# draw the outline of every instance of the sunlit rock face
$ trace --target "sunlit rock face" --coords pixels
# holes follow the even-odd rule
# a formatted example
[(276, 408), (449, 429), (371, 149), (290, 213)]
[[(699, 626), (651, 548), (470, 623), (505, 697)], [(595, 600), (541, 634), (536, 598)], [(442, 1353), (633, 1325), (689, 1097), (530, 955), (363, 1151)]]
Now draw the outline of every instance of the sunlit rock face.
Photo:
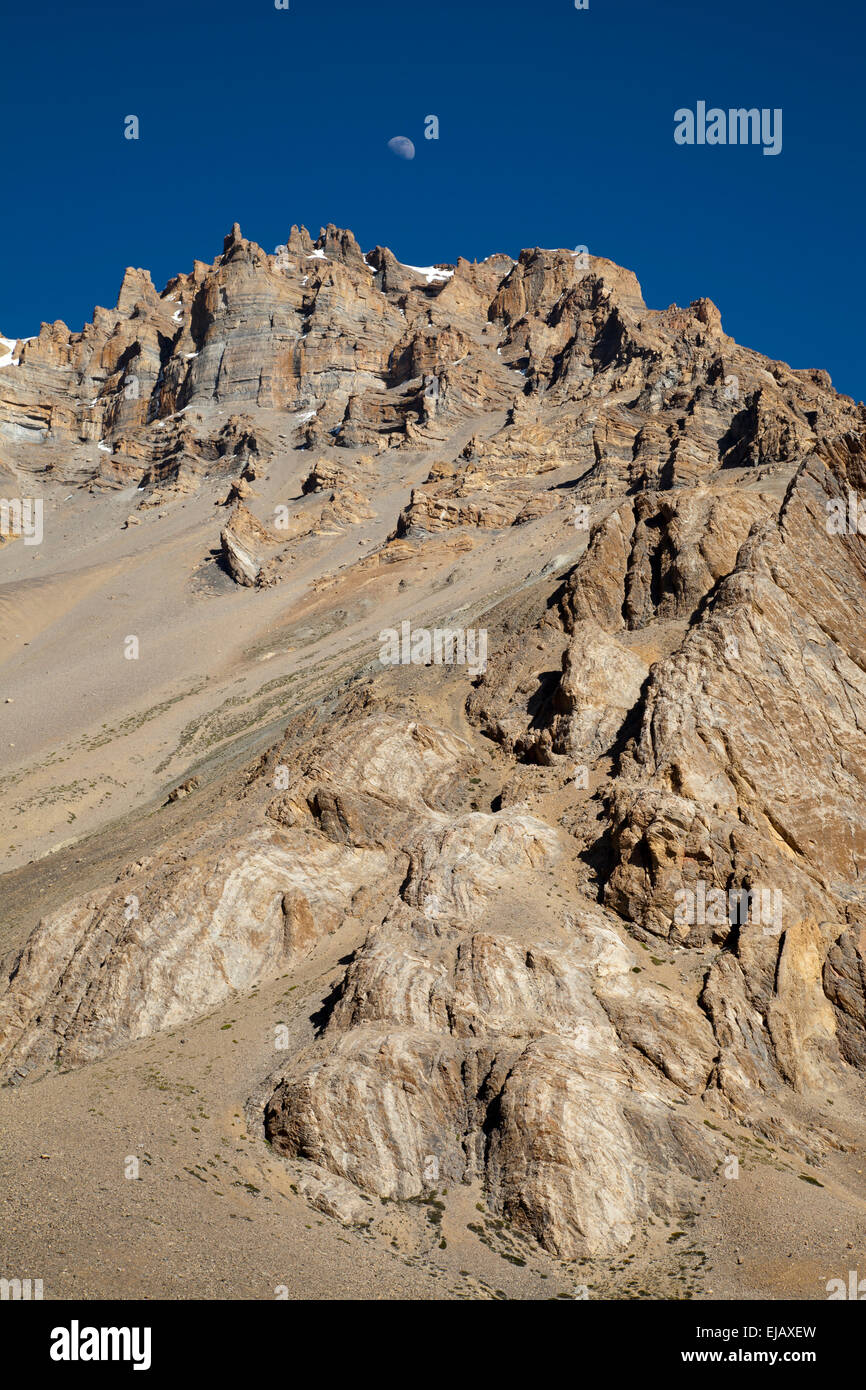
[[(476, 263), (411, 268), (380, 246), (364, 255), (350, 231), (297, 229), (270, 255), (233, 227), (220, 255), (156, 291), (146, 271), (127, 270), (114, 310), (99, 309), (80, 334), (49, 324), (0, 362), (0, 465), (6, 478), (137, 493), (131, 520), (153, 526), (154, 545), (190, 499), (213, 501), (210, 537), (232, 595), (259, 605), (293, 577), (292, 613), (328, 635), (340, 631), (350, 590), (397, 625), (414, 593), (451, 623), (468, 623), (469, 597), (448, 609), (447, 591), (470, 573), (474, 624), (490, 627), (484, 669), (456, 672), (429, 658), (408, 670), (382, 668), (359, 640), (330, 685), (305, 671), (282, 708), (287, 731), (247, 765), (242, 783), (215, 779), (208, 809), (115, 879), (45, 915), (24, 946), (0, 961), (0, 1076), (15, 1085), (51, 1066), (79, 1067), (326, 957), (332, 937), (347, 942), (337, 982), (308, 1033), (263, 1081), (258, 1116), (275, 1153), (305, 1167), (300, 1189), (347, 1212), (367, 1211), (363, 1197), (408, 1201), (440, 1182), (477, 1184), (489, 1209), (563, 1259), (623, 1250), (655, 1215), (678, 1212), (720, 1163), (720, 1117), (814, 1157), (843, 1142), (819, 1104), (828, 1093), (852, 1094), (866, 1063), (866, 542), (851, 501), (866, 492), (866, 413), (817, 370), (794, 370), (734, 344), (710, 301), (651, 311), (633, 274), (599, 258), (537, 248)], [(290, 460), (294, 490), (268, 514), (259, 491)]]

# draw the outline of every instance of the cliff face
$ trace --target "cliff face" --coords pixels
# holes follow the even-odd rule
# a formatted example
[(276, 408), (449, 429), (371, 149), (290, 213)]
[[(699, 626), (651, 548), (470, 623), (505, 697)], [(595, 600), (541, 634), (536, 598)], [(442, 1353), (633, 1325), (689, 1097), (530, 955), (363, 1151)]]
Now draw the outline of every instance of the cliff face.
[[(272, 1146), (347, 1211), (355, 1194), (412, 1199), (439, 1182), (479, 1181), (489, 1208), (564, 1258), (624, 1248), (653, 1213), (677, 1211), (723, 1155), (710, 1117), (732, 1119), (812, 1160), (862, 1139), (828, 1120), (822, 1097), (854, 1093), (866, 1064), (866, 547), (859, 531), (830, 524), (866, 486), (866, 410), (834, 392), (826, 372), (793, 370), (734, 344), (710, 301), (649, 311), (633, 275), (603, 260), (543, 249), (418, 271), (330, 226), (314, 243), (302, 228), (271, 256), (233, 229), (219, 258), (155, 291), (145, 271), (127, 271), (115, 310), (98, 310), (82, 334), (47, 325), (0, 372), (0, 454), (21, 487), (76, 482), (96, 493), (138, 486), (139, 510), (171, 508), (210, 488), (234, 509), (212, 526), (230, 576), (246, 589), (267, 589), (303, 571), (303, 605), (315, 594), (317, 621), (333, 622), (352, 587), (400, 618), (437, 564), (465, 566), (475, 591), (460, 605), (437, 592), (438, 616), (458, 627), (469, 611), (490, 636), (482, 673), (429, 664), (384, 669), (364, 652), (299, 714), (203, 820), (102, 888), (45, 917), (0, 975), (2, 1076), (16, 1083), (50, 1063), (77, 1066), (204, 1011), (313, 955), (339, 930), (353, 943), (315, 1030), (272, 1073), (259, 1116)], [(286, 476), (296, 466), (280, 515), (257, 503), (270, 476)], [(331, 547), (356, 528), (365, 552), (336, 568)], [(540, 563), (516, 580), (504, 560), (529, 548)]]
[(382, 450), (445, 437), (456, 423), (506, 410), (509, 417), (484, 448), (485, 474), (524, 475), (567, 461), (596, 463), (584, 480), (590, 495), (697, 483), (721, 468), (775, 466), (798, 461), (826, 435), (863, 423), (858, 408), (832, 391), (826, 372), (792, 370), (739, 347), (722, 331), (719, 313), (708, 300), (656, 313), (645, 308), (636, 277), (605, 260), (561, 251), (525, 250), (516, 264), (503, 255), (454, 267), (411, 269), (381, 247), (364, 257), (351, 233), (328, 226), (315, 241), (297, 227), (272, 256), (243, 237), (236, 223), (218, 259), (175, 278), (158, 295), (146, 270), (126, 270), (114, 310), (99, 308), (80, 334), (58, 321), (14, 347), (0, 378), (0, 434), (8, 461), (62, 475), (68, 452), (99, 481), (160, 476), (178, 469), (163, 462), (169, 442), (189, 444), (191, 468), (205, 445), (192, 423), (207, 424), (217, 403), (236, 415), (271, 407), (288, 414), (299, 443)]

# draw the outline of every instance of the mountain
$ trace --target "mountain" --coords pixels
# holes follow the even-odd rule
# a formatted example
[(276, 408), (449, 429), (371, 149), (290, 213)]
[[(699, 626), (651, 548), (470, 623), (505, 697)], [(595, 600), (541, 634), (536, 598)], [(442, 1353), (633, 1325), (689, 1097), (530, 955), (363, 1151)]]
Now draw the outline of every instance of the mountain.
[[(597, 1296), (631, 1288), (668, 1298), (721, 1286), (724, 1296), (822, 1297), (821, 1273), (846, 1272), (850, 1221), (862, 1221), (866, 1012), (866, 551), (855, 505), (866, 488), (866, 413), (817, 369), (795, 370), (735, 344), (711, 301), (651, 311), (632, 272), (581, 252), (543, 249), (417, 269), (331, 225), (314, 242), (303, 227), (269, 255), (234, 225), (220, 256), (156, 290), (147, 271), (127, 269), (116, 304), (75, 334), (58, 322), (13, 345), (0, 369), (0, 485), (7, 501), (42, 502), (44, 539), (7, 533), (0, 555), (6, 875), (0, 884), (0, 1105), (15, 1135), (25, 1135), (39, 1091), (80, 1126), (96, 1078), (125, 1078), (163, 1165), (216, 1211), (203, 1141), (161, 1132), (151, 1058), (176, 1102), (201, 1087), (204, 1133), (247, 1157), (217, 1196), (255, 1204), (244, 1184), (285, 1206), (297, 1240), (316, 1210), (398, 1297), (392, 1253), (431, 1296), (496, 1296), (493, 1256), (509, 1264), (509, 1296), (545, 1297), (540, 1279), (578, 1272)], [(780, 1206), (814, 1252), (793, 1270)], [(193, 1086), (173, 1045), (179, 1036), (200, 1058)], [(192, 1242), (200, 1210), (189, 1196), (176, 1226)], [(208, 1251), (219, 1249), (227, 1221), (209, 1214)], [(718, 1222), (712, 1260), (698, 1246)], [(72, 1151), (87, 1165), (83, 1127)], [(753, 1246), (745, 1272), (736, 1241)]]

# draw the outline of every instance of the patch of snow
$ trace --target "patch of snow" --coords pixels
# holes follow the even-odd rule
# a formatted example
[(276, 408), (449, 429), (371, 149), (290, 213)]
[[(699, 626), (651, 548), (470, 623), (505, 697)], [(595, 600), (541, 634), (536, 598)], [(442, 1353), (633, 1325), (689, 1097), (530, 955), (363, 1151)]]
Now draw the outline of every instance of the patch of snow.
[(190, 360), (195, 358), (199, 355), (198, 351), (184, 354), (185, 360)]
[(114, 451), (111, 446), (105, 444), (104, 441), (99, 441), (98, 446), (97, 446), (99, 450), (110, 454)]
[(420, 267), (409, 265), (404, 265), (405, 268), (425, 277), (428, 284), (446, 281), (454, 275), (454, 270), (444, 270), (434, 266)]
[(178, 323), (182, 322), (183, 313), (183, 309), (178, 309), (172, 316), (172, 321)]
[(295, 417), (298, 424), (304, 424), (317, 417), (317, 410), (314, 409), (309, 411), (301, 413)]
[(326, 260), (328, 259), (325, 254), (321, 249), (317, 249), (306, 258), (309, 259)]
[(12, 351), (14, 348), (16, 340), (10, 340), (0, 336), (0, 343), (3, 347), (3, 351), (0, 354), (0, 368), (10, 365), (17, 365), (17, 363), (12, 357)]
[[(166, 418), (152, 422), (155, 428), (164, 428), (167, 422), (174, 420), (183, 416), (191, 407), (187, 406), (167, 417)], [(220, 412), (218, 413), (222, 414), (225, 412)]]

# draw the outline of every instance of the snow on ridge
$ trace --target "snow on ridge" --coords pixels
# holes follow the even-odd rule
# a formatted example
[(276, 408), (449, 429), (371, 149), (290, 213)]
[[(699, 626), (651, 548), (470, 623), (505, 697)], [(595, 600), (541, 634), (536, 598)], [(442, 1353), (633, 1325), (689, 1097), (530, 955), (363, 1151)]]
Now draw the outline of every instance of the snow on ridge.
[[(165, 428), (167, 422), (179, 418), (185, 414), (191, 407), (188, 405), (168, 416), (161, 419), (156, 420), (152, 422), (154, 428)], [(225, 412), (217, 412), (221, 415)]]
[(421, 267), (400, 263), (407, 269), (425, 277), (428, 285), (436, 281), (446, 281), (454, 275), (454, 270), (444, 270), (435, 266)]
[[(0, 351), (0, 369), (10, 365), (17, 366), (20, 360), (12, 357), (12, 353), (18, 340), (11, 340), (4, 337), (0, 336), (0, 345), (1, 343), (4, 351)], [(21, 341), (29, 341), (29, 339), (25, 339)]]

